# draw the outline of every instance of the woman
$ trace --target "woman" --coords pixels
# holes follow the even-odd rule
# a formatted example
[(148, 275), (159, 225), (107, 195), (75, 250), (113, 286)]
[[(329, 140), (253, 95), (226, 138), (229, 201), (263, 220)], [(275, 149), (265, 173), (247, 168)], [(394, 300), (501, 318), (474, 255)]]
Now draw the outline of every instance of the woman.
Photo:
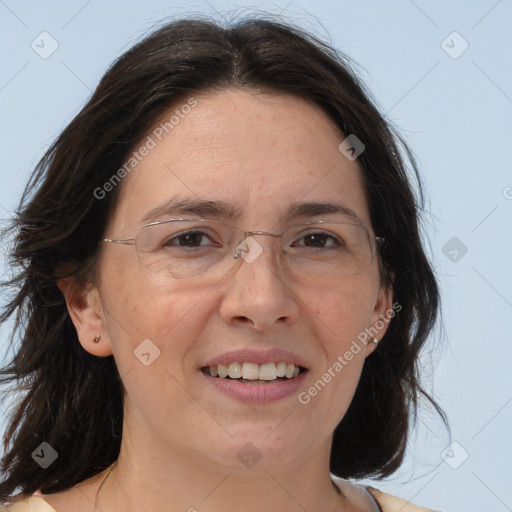
[(17, 293), (4, 312), (3, 321), (15, 313), (22, 342), (13, 362), (3, 370), (4, 381), (17, 381), (26, 394), (16, 407), (6, 434), (0, 497), (10, 511), (41, 510), (58, 512), (156, 510), (228, 510), (417, 511), (426, 510), (347, 479), (390, 476), (400, 465), (406, 445), (410, 418), (423, 391), (418, 380), (418, 355), (436, 320), (439, 290), (418, 233), (418, 210), (402, 154), (417, 173), (409, 151), (379, 113), (343, 58), (310, 35), (278, 22), (252, 19), (224, 28), (205, 20), (181, 20), (164, 26), (123, 55), (104, 76), (90, 101), (68, 126), (40, 162), (24, 196), (16, 224), (14, 256), (21, 269), (12, 283)]

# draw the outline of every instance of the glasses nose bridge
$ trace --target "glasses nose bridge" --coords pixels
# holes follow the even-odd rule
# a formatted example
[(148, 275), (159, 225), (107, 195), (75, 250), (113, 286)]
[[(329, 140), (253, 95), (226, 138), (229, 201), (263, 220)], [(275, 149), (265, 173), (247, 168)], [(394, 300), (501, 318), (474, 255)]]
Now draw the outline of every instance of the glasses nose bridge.
[(270, 232), (264, 231), (245, 231), (243, 241), (245, 241), (249, 238), (255, 236), (268, 236), (273, 238), (273, 240), (279, 240), (279, 242), (281, 242), (283, 233)]
[(265, 231), (245, 231), (245, 238), (247, 238), (247, 236), (256, 235), (263, 235), (275, 237), (281, 237), (282, 235), (282, 233), (269, 232)]
[(263, 236), (270, 236), (275, 240), (279, 239), (281, 242), (283, 233), (279, 233), (266, 231), (257, 231), (255, 230), (247, 231), (236, 229), (242, 236), (241, 240), (237, 243), (234, 251), (232, 254), (234, 260), (241, 258), (250, 263), (255, 260), (251, 258), (247, 258), (243, 255), (251, 250), (256, 252), (257, 257), (265, 250), (257, 241), (256, 243), (257, 247), (255, 249), (254, 245), (250, 250), (251, 243), (248, 241), (252, 239), (256, 241), (254, 237)]

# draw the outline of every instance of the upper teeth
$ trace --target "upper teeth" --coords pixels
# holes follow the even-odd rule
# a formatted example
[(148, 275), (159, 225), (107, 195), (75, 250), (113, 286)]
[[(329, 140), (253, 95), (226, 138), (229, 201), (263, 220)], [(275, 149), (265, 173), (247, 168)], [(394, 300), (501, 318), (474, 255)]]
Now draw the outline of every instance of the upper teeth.
[(257, 363), (248, 362), (240, 363), (235, 362), (228, 365), (221, 364), (214, 366), (209, 366), (209, 371), (211, 376), (223, 378), (229, 377), (233, 379), (242, 378), (248, 380), (274, 380), (279, 377), (293, 378), (300, 374), (300, 368), (292, 364), (288, 364), (284, 362), (274, 363), (275, 362), (258, 365)]

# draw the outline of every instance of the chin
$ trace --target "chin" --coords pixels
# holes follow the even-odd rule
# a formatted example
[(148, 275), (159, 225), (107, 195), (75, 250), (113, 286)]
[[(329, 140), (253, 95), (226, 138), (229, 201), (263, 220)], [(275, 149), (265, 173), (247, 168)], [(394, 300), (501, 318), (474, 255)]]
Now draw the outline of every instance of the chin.
[(298, 447), (305, 449), (314, 443), (311, 437), (312, 428), (304, 429), (309, 435), (302, 435), (296, 424), (292, 432), (286, 425), (286, 414), (278, 420), (274, 421), (263, 421), (247, 423), (235, 426), (225, 426), (227, 431), (233, 436), (228, 439), (224, 438), (225, 445), (221, 446), (219, 442), (212, 443), (210, 457), (216, 463), (223, 466), (240, 469), (256, 467), (260, 469), (270, 469), (285, 466), (293, 462), (298, 456)]

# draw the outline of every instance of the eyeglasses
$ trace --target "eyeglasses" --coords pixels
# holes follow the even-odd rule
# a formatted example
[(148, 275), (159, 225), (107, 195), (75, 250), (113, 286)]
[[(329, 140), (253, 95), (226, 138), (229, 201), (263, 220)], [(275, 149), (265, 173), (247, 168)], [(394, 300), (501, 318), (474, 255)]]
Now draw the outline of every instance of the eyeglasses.
[(371, 266), (377, 249), (385, 240), (381, 237), (371, 237), (367, 228), (362, 225), (337, 221), (321, 220), (292, 225), (279, 232), (246, 231), (214, 220), (178, 218), (150, 223), (138, 229), (133, 239), (103, 239), (102, 242), (135, 246), (140, 264), (152, 274), (177, 279), (184, 279), (223, 276), (241, 259), (248, 263), (255, 261), (265, 250), (256, 238), (264, 235), (274, 237), (273, 243), (278, 245), (276, 253), (290, 271), (306, 275), (327, 278), (341, 278), (361, 274)]

